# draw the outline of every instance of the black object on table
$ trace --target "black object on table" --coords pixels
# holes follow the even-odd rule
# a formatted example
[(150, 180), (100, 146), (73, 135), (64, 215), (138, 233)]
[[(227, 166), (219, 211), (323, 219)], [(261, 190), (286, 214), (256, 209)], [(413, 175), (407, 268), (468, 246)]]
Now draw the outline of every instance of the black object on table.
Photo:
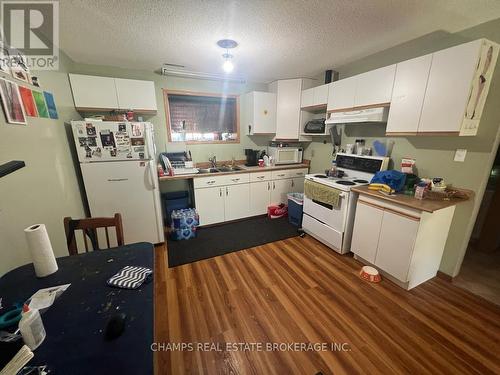
[[(143, 284), (140, 288), (133, 290), (114, 288), (107, 285), (105, 281), (125, 266), (130, 265), (154, 268), (154, 246), (149, 243), (137, 243), (116, 248), (92, 252), (75, 256), (70, 256), (57, 259), (59, 270), (54, 274), (40, 279), (36, 278), (32, 264), (25, 265), (9, 272), (0, 279), (0, 295), (3, 306), (9, 306), (17, 302), (23, 302), (39, 289), (58, 285), (71, 283), (71, 285), (42, 316), (47, 336), (45, 340), (34, 352), (35, 356), (27, 365), (47, 365), (56, 374), (153, 374), (153, 353), (150, 348), (153, 341), (153, 283)], [(106, 325), (112, 315), (123, 312), (127, 315), (126, 328), (121, 336), (111, 341), (106, 340), (104, 336)]]

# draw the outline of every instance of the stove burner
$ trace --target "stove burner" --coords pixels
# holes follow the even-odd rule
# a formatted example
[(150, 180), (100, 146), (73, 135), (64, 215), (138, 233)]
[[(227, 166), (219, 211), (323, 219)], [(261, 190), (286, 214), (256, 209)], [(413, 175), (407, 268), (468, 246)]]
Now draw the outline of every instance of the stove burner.
[(370, 182), (369, 181), (361, 179), (357, 179), (353, 180), (353, 182), (358, 183), (366, 184)]
[(321, 175), (317, 174), (319, 175), (314, 175), (314, 177), (319, 178), (327, 178), (327, 176), (325, 175)]
[(335, 182), (338, 184), (343, 185), (355, 185), (357, 184), (351, 181), (345, 180), (339, 180)]

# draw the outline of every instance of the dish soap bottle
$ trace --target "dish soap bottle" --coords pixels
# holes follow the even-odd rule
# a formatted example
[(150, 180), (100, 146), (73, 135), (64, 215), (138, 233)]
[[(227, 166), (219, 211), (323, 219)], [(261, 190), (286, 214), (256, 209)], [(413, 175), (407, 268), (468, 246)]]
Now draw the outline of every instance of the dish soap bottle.
[(41, 317), (39, 311), (34, 309), (30, 309), (28, 305), (24, 303), (22, 316), (19, 322), (19, 327), (24, 343), (32, 350), (36, 349), (44, 340), (46, 336), (46, 334)]

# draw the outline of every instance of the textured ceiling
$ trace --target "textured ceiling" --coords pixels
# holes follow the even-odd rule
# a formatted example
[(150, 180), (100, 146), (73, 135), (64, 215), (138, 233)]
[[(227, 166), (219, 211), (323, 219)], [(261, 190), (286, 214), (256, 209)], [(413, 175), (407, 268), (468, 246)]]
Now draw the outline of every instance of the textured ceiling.
[(244, 75), (253, 80), (264, 81), (280, 78), (315, 75), (328, 68), (342, 65), (376, 52), (435, 31), (455, 32), (500, 17), (500, 1), (496, 0), (250, 0), (244, 1), (206, 0), (60, 0), (60, 47), (76, 62), (156, 71), (164, 62), (185, 65), (186, 69), (221, 74), (222, 50), (215, 45), (218, 39), (233, 38), (241, 44), (234, 51), (235, 73)]

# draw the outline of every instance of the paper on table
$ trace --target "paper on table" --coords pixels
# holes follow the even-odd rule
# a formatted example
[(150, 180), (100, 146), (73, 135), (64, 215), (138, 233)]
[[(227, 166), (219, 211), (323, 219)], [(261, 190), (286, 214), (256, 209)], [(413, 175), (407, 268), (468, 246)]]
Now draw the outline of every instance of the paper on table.
[(66, 284), (47, 288), (41, 289), (34, 293), (30, 298), (29, 307), (33, 309), (42, 310), (46, 309), (54, 303), (55, 299), (59, 297), (71, 284)]

